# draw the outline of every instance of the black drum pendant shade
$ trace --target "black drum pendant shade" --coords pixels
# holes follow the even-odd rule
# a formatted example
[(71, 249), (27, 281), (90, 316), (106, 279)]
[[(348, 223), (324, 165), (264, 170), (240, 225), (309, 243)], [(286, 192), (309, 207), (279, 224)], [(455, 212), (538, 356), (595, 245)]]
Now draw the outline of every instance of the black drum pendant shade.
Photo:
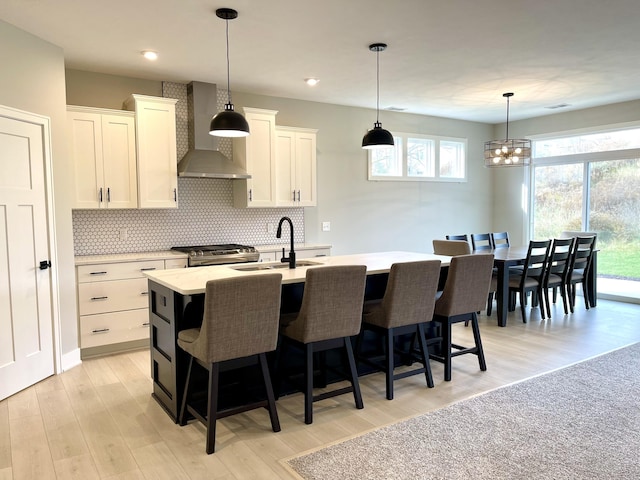
[(228, 102), (225, 104), (224, 111), (220, 112), (211, 119), (209, 135), (224, 137), (241, 137), (248, 136), (250, 132), (248, 123), (244, 117), (239, 113), (234, 111), (234, 106), (231, 100), (229, 54), (229, 32), (228, 21), (237, 18), (238, 14), (235, 10), (227, 8), (221, 8), (216, 10), (216, 15), (220, 18), (226, 20), (226, 36), (227, 82)]
[(374, 124), (374, 128), (368, 131), (362, 139), (362, 149), (369, 149), (388, 148), (394, 146), (394, 141), (393, 136), (389, 131), (382, 128), (382, 125), (379, 120), (379, 52), (386, 50), (387, 45), (383, 43), (376, 43), (369, 46), (370, 51), (376, 52), (377, 64), (377, 97), (376, 120)]

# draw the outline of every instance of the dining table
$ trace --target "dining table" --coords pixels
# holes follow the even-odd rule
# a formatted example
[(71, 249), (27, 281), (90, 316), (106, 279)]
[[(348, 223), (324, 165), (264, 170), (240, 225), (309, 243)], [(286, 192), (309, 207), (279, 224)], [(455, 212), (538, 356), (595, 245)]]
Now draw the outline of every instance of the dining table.
[[(507, 317), (509, 309), (509, 272), (510, 268), (524, 263), (526, 259), (528, 250), (528, 245), (525, 246), (510, 246), (505, 248), (483, 249), (473, 250), (471, 254), (485, 254), (492, 253), (494, 256), (494, 262), (495, 272), (497, 279), (497, 288), (495, 293), (497, 308), (497, 325), (504, 328), (507, 324)], [(596, 280), (597, 278), (597, 252), (594, 251), (591, 267), (587, 273), (588, 295), (589, 306), (596, 306), (597, 298)]]

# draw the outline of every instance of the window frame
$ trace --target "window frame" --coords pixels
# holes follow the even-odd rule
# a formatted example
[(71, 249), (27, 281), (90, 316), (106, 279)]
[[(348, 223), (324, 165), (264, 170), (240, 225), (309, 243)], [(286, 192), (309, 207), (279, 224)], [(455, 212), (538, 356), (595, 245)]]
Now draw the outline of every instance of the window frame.
[[(459, 183), (467, 183), (468, 164), (467, 160), (468, 154), (468, 139), (459, 137), (445, 136), (429, 135), (401, 132), (391, 132), (397, 145), (397, 139), (401, 140), (401, 164), (402, 171), (401, 175), (373, 175), (373, 157), (375, 150), (368, 150), (367, 161), (368, 170), (367, 181), (373, 181), (432, 182)], [(434, 145), (433, 159), (435, 176), (408, 176), (408, 153), (407, 155), (408, 144), (410, 139), (433, 141)], [(457, 143), (461, 145), (463, 149), (463, 157), (462, 159), (463, 177), (451, 177), (441, 176), (440, 169), (440, 156), (441, 142), (448, 142)]]

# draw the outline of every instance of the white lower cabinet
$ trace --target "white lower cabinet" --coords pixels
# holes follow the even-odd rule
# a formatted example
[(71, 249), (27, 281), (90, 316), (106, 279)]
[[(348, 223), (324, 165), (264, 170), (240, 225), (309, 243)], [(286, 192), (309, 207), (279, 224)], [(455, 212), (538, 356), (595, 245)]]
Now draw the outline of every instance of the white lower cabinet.
[(186, 258), (104, 263), (77, 266), (77, 282), (80, 340), (81, 349), (110, 346), (137, 340), (149, 339), (148, 280), (144, 275), (144, 271), (160, 270), (170, 268), (184, 268), (187, 264)]

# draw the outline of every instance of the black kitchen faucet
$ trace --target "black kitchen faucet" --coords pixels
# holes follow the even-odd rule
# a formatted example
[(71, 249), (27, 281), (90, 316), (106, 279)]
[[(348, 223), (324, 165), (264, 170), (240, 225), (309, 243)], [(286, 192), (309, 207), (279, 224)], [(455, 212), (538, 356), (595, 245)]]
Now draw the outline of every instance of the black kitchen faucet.
[(290, 250), (288, 258), (285, 255), (285, 249), (283, 246), (283, 255), (280, 262), (288, 262), (290, 270), (296, 268), (296, 257), (294, 249), (294, 229), (293, 224), (290, 218), (285, 216), (280, 219), (277, 230), (276, 237), (281, 239), (282, 231), (282, 225), (284, 221), (288, 221), (290, 228)]

